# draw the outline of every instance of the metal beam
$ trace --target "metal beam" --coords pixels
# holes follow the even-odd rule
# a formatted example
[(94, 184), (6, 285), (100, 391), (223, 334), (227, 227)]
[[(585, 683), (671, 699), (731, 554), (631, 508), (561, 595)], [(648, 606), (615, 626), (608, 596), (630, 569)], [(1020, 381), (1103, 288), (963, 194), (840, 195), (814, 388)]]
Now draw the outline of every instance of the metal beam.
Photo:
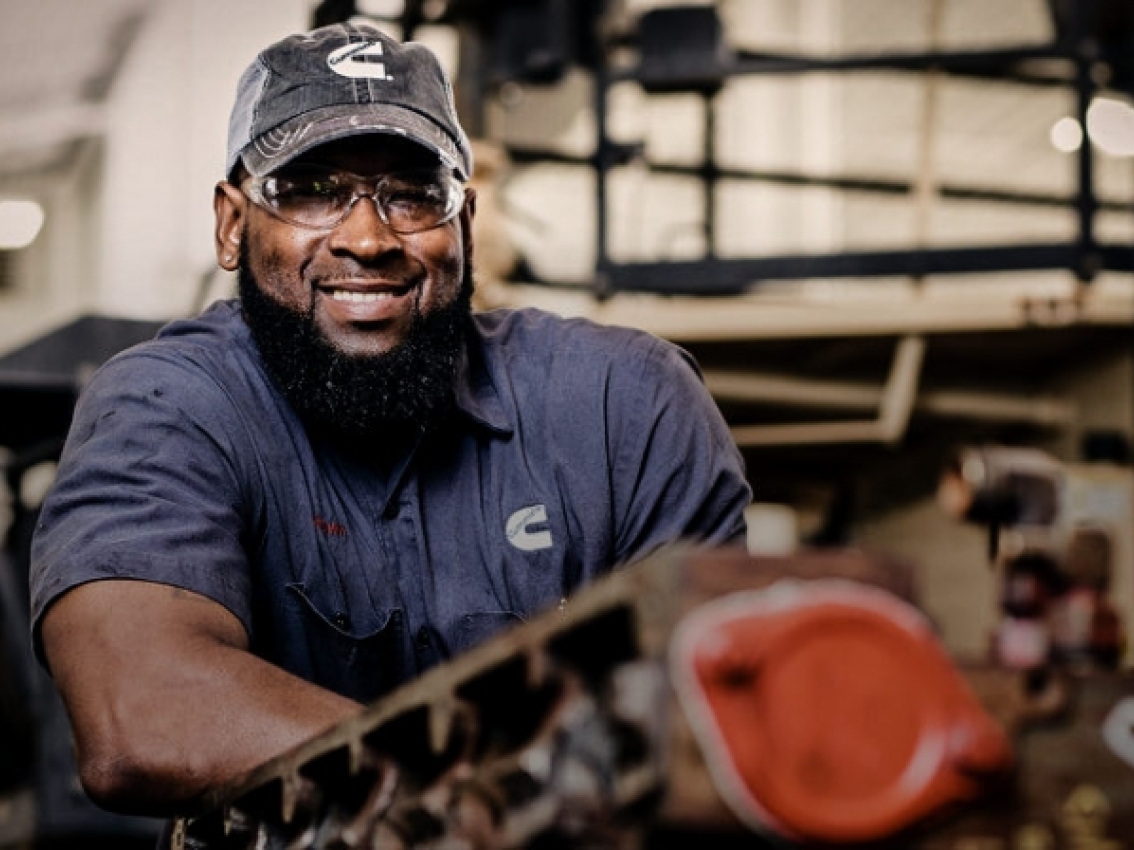
[(878, 414), (876, 419), (865, 421), (835, 421), (766, 425), (735, 426), (730, 430), (734, 439), (741, 447), (788, 445), (833, 444), (864, 442), (878, 442), (889, 445), (897, 444), (904, 436), (917, 395), (918, 383), (925, 350), (925, 340), (919, 336), (909, 335), (898, 341), (887, 383), (878, 396)]
[[(1056, 45), (1027, 45), (993, 50), (854, 54), (829, 57), (745, 52), (741, 51), (719, 62), (714, 70), (722, 79), (733, 76), (886, 70), (922, 72), (933, 68), (949, 74), (996, 79), (1031, 85), (1065, 85), (1073, 79), (1073, 70), (1065, 77), (1026, 72), (1021, 66), (1029, 62), (1057, 59), (1072, 59), (1071, 53)], [(645, 73), (635, 66), (612, 72), (612, 82), (628, 81), (639, 82), (648, 87), (665, 86), (668, 81), (662, 73)]]
[[(1077, 270), (1084, 259), (1078, 243), (1040, 243), (1002, 246), (791, 255), (748, 258), (630, 263), (612, 265), (606, 272), (610, 291), (636, 291), (666, 294), (738, 294), (751, 289), (761, 281), (856, 277), (914, 277), (1011, 271), (1046, 270)], [(1100, 246), (1091, 259), (1107, 270), (1129, 272), (1134, 271), (1134, 250), (1124, 246)]]
[[(792, 186), (827, 188), (836, 190), (900, 196), (910, 195), (913, 191), (912, 181), (848, 175), (808, 174), (794, 171), (715, 166), (712, 174), (718, 179), (751, 180), (755, 182)], [(1075, 196), (1001, 189), (994, 189), (944, 183), (937, 186), (937, 195), (950, 200), (978, 201), (1038, 207), (1076, 209), (1079, 201)], [(593, 166), (594, 157), (509, 144), (506, 149), (513, 162), (520, 164), (550, 163)], [(650, 162), (633, 155), (632, 150), (626, 158), (654, 173), (694, 177), (702, 177), (706, 168), (697, 164)], [(1099, 201), (1098, 210), (1134, 214), (1134, 202)]]
[[(761, 373), (708, 371), (704, 373), (705, 383), (716, 400), (724, 402), (770, 404), (832, 410), (867, 410), (879, 408), (883, 398), (884, 387), (852, 382), (810, 380), (791, 376)], [(961, 390), (920, 391), (913, 405), (913, 412), (922, 415), (1007, 423), (1025, 423), (1051, 427), (1068, 425), (1079, 415), (1076, 405), (1056, 396), (1026, 396), (1016, 394)]]

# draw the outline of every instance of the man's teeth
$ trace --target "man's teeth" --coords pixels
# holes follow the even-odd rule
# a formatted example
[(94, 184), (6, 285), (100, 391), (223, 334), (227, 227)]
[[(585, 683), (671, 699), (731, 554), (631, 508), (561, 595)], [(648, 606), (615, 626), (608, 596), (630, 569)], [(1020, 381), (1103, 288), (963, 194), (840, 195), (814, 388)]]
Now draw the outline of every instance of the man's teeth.
[(374, 303), (384, 299), (393, 297), (395, 293), (389, 292), (362, 292), (342, 290), (331, 290), (331, 296), (334, 300), (339, 301), (355, 303)]

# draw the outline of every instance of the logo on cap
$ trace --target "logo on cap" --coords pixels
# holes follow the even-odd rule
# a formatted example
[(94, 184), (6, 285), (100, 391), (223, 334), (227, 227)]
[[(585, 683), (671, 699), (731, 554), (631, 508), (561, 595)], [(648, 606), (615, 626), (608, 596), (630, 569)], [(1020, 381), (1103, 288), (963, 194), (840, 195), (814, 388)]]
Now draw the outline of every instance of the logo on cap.
[(387, 73), (384, 58), (383, 44), (379, 41), (373, 40), (361, 43), (345, 45), (328, 54), (327, 63), (331, 70), (340, 75), (351, 78), (360, 78), (382, 80), (394, 80)]

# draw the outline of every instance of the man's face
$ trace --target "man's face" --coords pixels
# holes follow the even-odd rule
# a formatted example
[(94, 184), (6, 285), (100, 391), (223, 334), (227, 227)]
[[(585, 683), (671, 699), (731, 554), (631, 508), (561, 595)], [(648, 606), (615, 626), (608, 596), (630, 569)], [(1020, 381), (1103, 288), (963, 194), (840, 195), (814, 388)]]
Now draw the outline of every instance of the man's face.
[[(219, 260), (224, 267), (234, 269), (238, 258), (237, 241), (243, 239), (249, 270), (265, 295), (295, 312), (309, 316), (320, 334), (341, 353), (349, 355), (387, 354), (405, 340), (416, 314), (426, 316), (457, 299), (471, 251), (471, 202), (454, 219), (434, 229), (410, 234), (396, 234), (382, 220), (371, 198), (360, 198), (342, 221), (330, 230), (314, 230), (284, 222), (249, 200), (236, 188), (223, 183), (217, 199)], [(292, 165), (313, 165), (377, 178), (391, 172), (436, 165), (435, 155), (421, 146), (396, 137), (373, 135), (348, 138), (321, 146), (299, 157)]]
[[(332, 229), (314, 230), (282, 221), (247, 198), (238, 187), (222, 182), (215, 193), (218, 262), (226, 269), (238, 270), (243, 312), (270, 375), (296, 412), (312, 427), (371, 452), (384, 448), (398, 432), (417, 432), (444, 417), (453, 400), (453, 384), (469, 326), (472, 289), (470, 229), (475, 196), (469, 191), (459, 216), (432, 230), (400, 235), (387, 228), (369, 197), (359, 198), (344, 219)], [(371, 136), (325, 145), (302, 158), (308, 163), (369, 177), (436, 163), (424, 149), (402, 140)]]

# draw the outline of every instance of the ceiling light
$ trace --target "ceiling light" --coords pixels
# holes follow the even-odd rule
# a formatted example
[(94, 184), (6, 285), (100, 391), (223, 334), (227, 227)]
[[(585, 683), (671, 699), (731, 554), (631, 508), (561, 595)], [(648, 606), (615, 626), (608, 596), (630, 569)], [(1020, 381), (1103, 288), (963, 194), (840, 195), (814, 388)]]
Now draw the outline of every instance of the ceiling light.
[(1127, 102), (1109, 97), (1096, 97), (1089, 106), (1087, 113), (1087, 132), (1093, 144), (1106, 154), (1116, 157), (1134, 157), (1134, 108)]
[(1077, 151), (1082, 144), (1083, 134), (1079, 123), (1074, 117), (1066, 116), (1057, 120), (1050, 130), (1050, 140), (1055, 149), (1063, 153), (1071, 153)]
[(19, 199), (0, 200), (0, 250), (17, 250), (30, 245), (38, 235), (44, 222), (45, 214), (43, 208), (36, 201)]

